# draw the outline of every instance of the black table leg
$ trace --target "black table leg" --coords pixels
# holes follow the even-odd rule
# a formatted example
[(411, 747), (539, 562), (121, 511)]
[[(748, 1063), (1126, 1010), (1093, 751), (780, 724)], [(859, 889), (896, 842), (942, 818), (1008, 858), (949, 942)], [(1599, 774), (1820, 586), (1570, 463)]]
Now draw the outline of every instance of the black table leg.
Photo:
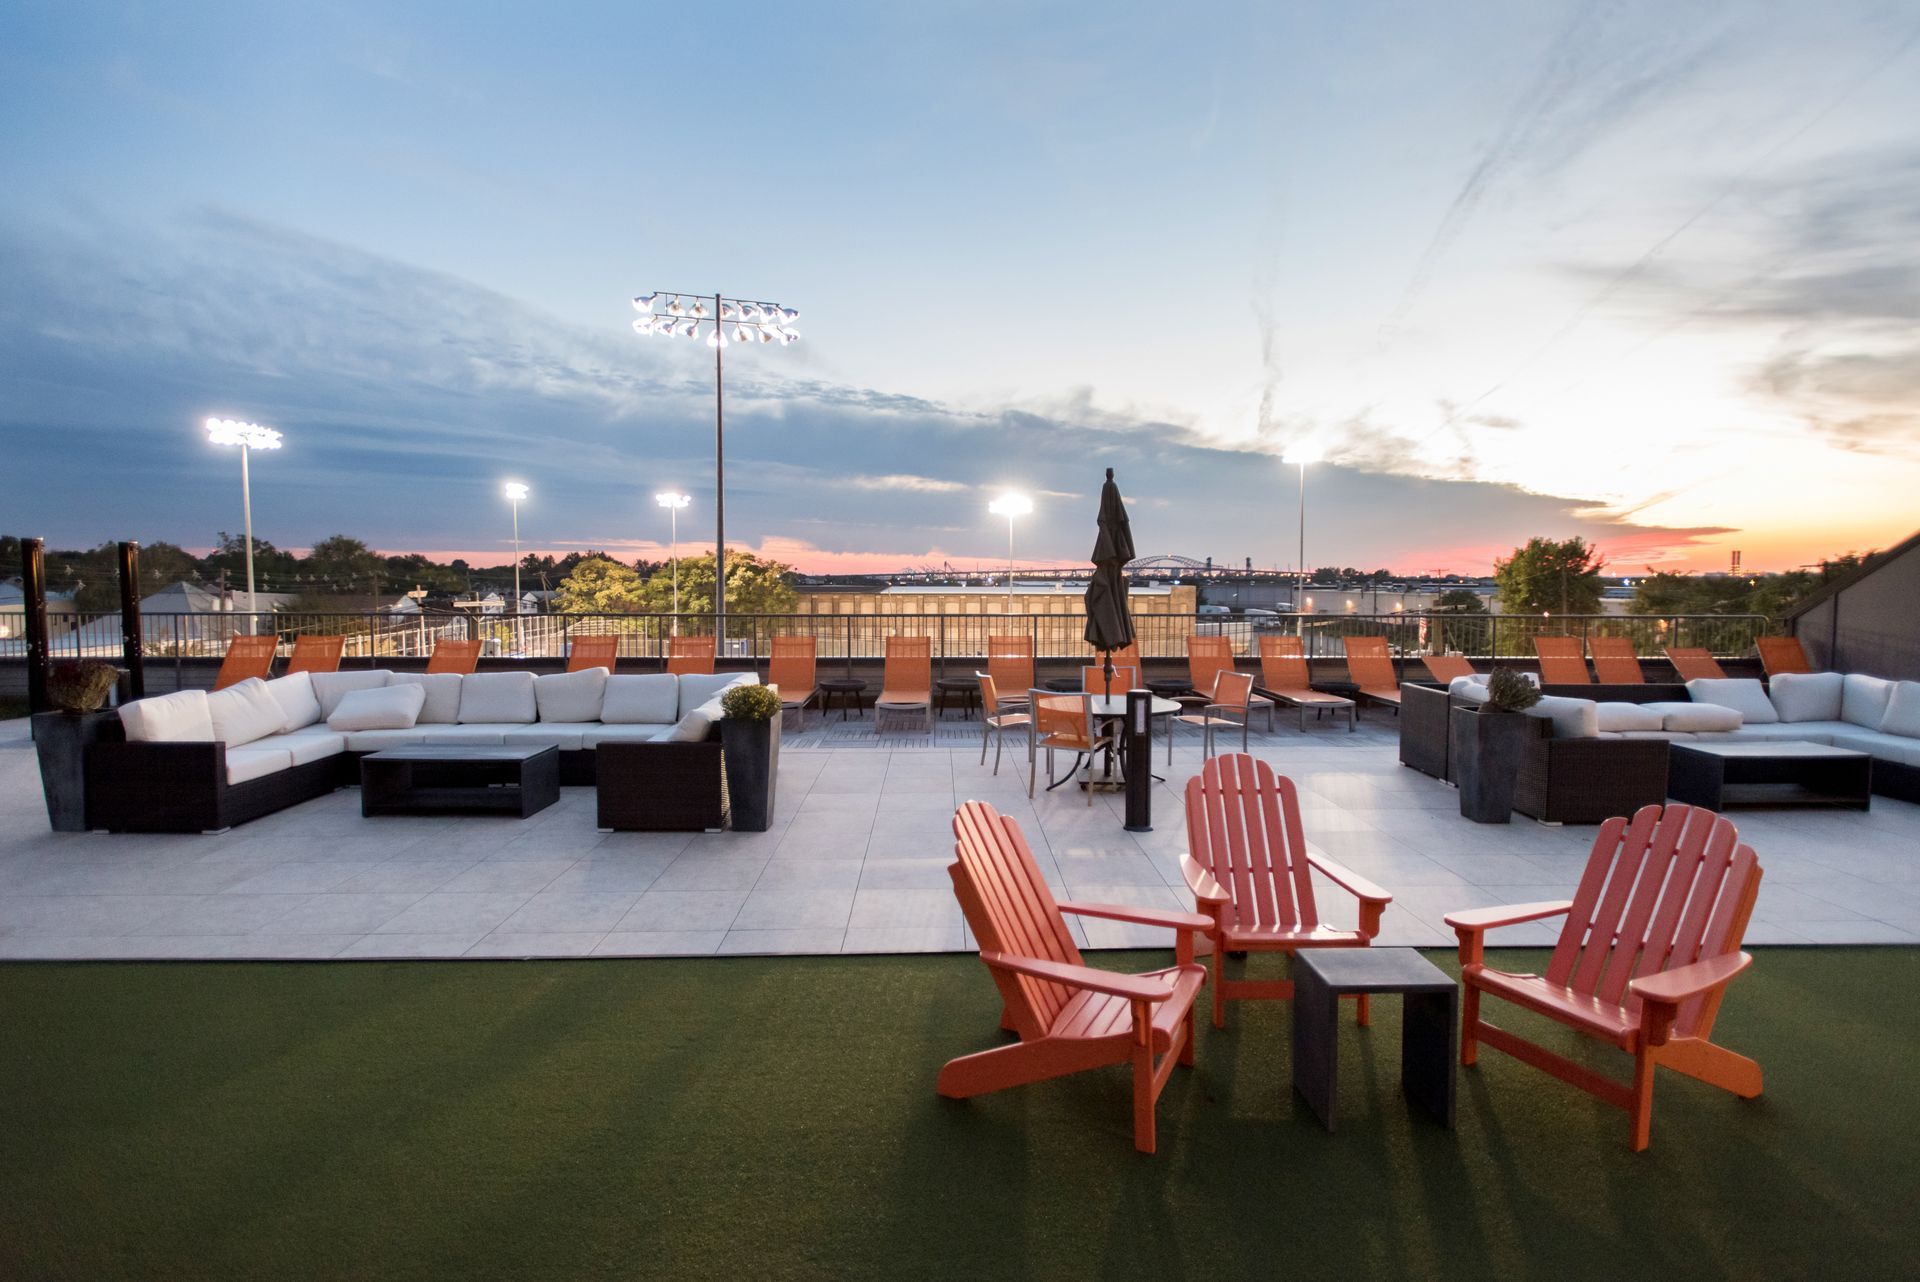
[(1417, 1106), (1450, 1130), (1455, 1124), (1457, 1041), (1459, 1022), (1457, 1012), (1457, 989), (1443, 992), (1416, 992), (1403, 994), (1401, 1068), (1403, 1093)]
[(1295, 969), (1292, 1009), (1292, 1067), (1294, 1087), (1329, 1132), (1335, 1131), (1338, 1033), (1338, 998), (1310, 966)]

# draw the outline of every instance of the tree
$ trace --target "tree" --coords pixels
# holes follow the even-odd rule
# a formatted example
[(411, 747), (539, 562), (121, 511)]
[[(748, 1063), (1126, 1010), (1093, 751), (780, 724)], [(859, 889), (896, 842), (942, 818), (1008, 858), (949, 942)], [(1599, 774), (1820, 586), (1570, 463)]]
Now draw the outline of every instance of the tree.
[[(730, 550), (727, 559), (727, 611), (740, 614), (789, 614), (796, 605), (798, 595), (793, 583), (795, 572), (792, 566), (744, 552)], [(682, 613), (708, 613), (713, 608), (715, 577), (713, 555), (683, 558), (679, 561), (679, 596)], [(657, 571), (645, 581), (644, 610), (654, 613), (671, 613), (673, 600), (673, 574), (670, 566)]]
[(1536, 536), (1506, 559), (1495, 563), (1495, 578), (1502, 611), (1509, 614), (1542, 614), (1550, 612), (1566, 615), (1597, 614), (1602, 594), (1601, 571), (1604, 566), (1595, 549), (1577, 536), (1561, 542)]
[(340, 533), (315, 543), (301, 564), (301, 573), (313, 591), (323, 592), (380, 594), (385, 574), (384, 560), (363, 542)]
[(1458, 614), (1486, 614), (1487, 610), (1484, 602), (1479, 594), (1469, 589), (1455, 588), (1439, 594), (1430, 608), (1431, 613)]
[(554, 611), (561, 613), (635, 613), (646, 609), (643, 585), (638, 572), (606, 556), (593, 556), (582, 559), (559, 585), (554, 600)]
[[(229, 590), (244, 590), (246, 581), (246, 548), (244, 536), (220, 531), (213, 551), (199, 563), (200, 577), (211, 584), (219, 582), (224, 572)], [(288, 591), (297, 588), (298, 563), (292, 554), (275, 548), (270, 542), (257, 537), (252, 541), (256, 588), (260, 591)]]

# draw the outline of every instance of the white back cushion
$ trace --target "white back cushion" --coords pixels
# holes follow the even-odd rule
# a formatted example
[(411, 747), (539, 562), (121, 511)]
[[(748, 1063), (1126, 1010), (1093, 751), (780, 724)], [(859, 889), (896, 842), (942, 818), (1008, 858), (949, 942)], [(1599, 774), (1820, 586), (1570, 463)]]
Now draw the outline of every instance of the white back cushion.
[(756, 673), (744, 672), (739, 673), (686, 674), (679, 676), (679, 715), (683, 716), (719, 695), (724, 689), (737, 684), (759, 684), (759, 679)]
[(209, 742), (215, 739), (206, 691), (195, 689), (138, 700), (121, 706), (119, 714), (127, 739), (134, 742), (175, 742), (190, 741)]
[(407, 729), (413, 727), (424, 704), (426, 693), (422, 686), (408, 682), (383, 687), (348, 692), (342, 698), (327, 723), (330, 731), (352, 731)]
[(1920, 682), (1900, 681), (1894, 688), (1879, 729), (1883, 733), (1920, 738)]
[(1742, 724), (1742, 715), (1738, 710), (1716, 704), (1671, 702), (1658, 702), (1640, 705), (1662, 713), (1662, 728), (1668, 731), (1703, 732), (1721, 732), (1739, 729)]
[(311, 679), (314, 692), (319, 704), (321, 719), (329, 719), (343, 696), (351, 691), (384, 687), (392, 674), (386, 670), (354, 670), (312, 674)]
[(1883, 719), (1896, 682), (1863, 674), (1845, 674), (1844, 682), (1841, 719), (1870, 730), (1878, 729)]
[(487, 723), (532, 723), (538, 718), (533, 675), (527, 672), (470, 673), (462, 677), (459, 722), (464, 724)]
[(712, 699), (692, 709), (675, 724), (670, 731), (664, 733), (658, 741), (681, 742), (700, 742), (707, 739), (713, 725), (725, 717), (717, 696)]
[(1796, 674), (1784, 673), (1773, 677), (1769, 684), (1768, 694), (1781, 722), (1831, 721), (1840, 720), (1845, 680), (1842, 674), (1829, 672)]
[(599, 720), (608, 674), (604, 668), (596, 667), (570, 673), (537, 676), (534, 682), (534, 691), (539, 720), (545, 722), (594, 722)]
[(1643, 705), (1623, 702), (1602, 702), (1596, 704), (1596, 721), (1598, 730), (1602, 732), (1627, 732), (1662, 731), (1664, 722), (1662, 714)]
[(1480, 704), (1486, 702), (1490, 696), (1489, 688), (1486, 684), (1467, 677), (1453, 678), (1449, 686), (1449, 694), (1451, 698), (1463, 704)]
[(1685, 684), (1693, 702), (1733, 709), (1740, 713), (1743, 724), (1771, 724), (1781, 719), (1759, 680), (1750, 678), (1692, 679)]
[(250, 678), (226, 689), (207, 695), (207, 709), (212, 723), (215, 740), (237, 747), (279, 732), (285, 727), (286, 714), (262, 678)]
[(607, 724), (671, 724), (678, 716), (678, 686), (681, 679), (674, 674), (662, 674), (614, 675), (606, 679), (599, 720)]
[(266, 686), (279, 705), (284, 715), (283, 728), (288, 731), (300, 729), (317, 723), (322, 719), (320, 707), (312, 685), (311, 673), (301, 672), (267, 681)]
[(389, 685), (407, 684), (421, 686), (425, 695), (425, 702), (415, 724), (455, 724), (459, 719), (462, 676), (456, 673), (393, 673)]
[(1552, 721), (1552, 737), (1564, 739), (1593, 738), (1598, 732), (1596, 703), (1592, 700), (1554, 696), (1542, 696), (1533, 706), (1525, 710), (1528, 715)]

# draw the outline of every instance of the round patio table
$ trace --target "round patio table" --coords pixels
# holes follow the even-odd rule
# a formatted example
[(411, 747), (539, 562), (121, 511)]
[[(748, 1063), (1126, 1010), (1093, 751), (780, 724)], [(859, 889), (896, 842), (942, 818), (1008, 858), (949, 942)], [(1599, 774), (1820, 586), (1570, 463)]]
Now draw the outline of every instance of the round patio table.
[(855, 678), (829, 678), (817, 681), (817, 687), (821, 693), (821, 709), (823, 721), (831, 708), (835, 696), (839, 695), (841, 702), (842, 721), (848, 720), (848, 706), (859, 711), (861, 696), (866, 692), (866, 681)]
[[(1129, 737), (1125, 734), (1123, 724), (1118, 736), (1121, 748), (1116, 766), (1113, 747), (1105, 749), (1106, 760), (1104, 774), (1091, 779), (1094, 787), (1123, 787)], [(1105, 723), (1124, 722), (1127, 710), (1127, 698), (1123, 695), (1110, 696), (1094, 696), (1089, 701), (1093, 716)], [(1180, 712), (1182, 706), (1170, 700), (1153, 697), (1149, 705), (1149, 719)], [(1073, 767), (1064, 778), (1050, 783), (1048, 791), (1076, 777), (1081, 754), (1077, 754)]]

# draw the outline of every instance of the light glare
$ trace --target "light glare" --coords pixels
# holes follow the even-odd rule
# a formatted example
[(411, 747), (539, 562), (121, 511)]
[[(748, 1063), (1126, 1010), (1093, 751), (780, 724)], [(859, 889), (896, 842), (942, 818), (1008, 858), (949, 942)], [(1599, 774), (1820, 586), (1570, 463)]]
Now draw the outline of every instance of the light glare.
[(226, 445), (239, 445), (254, 449), (277, 449), (281, 447), (282, 436), (278, 431), (245, 421), (210, 417), (204, 422), (211, 443)]

